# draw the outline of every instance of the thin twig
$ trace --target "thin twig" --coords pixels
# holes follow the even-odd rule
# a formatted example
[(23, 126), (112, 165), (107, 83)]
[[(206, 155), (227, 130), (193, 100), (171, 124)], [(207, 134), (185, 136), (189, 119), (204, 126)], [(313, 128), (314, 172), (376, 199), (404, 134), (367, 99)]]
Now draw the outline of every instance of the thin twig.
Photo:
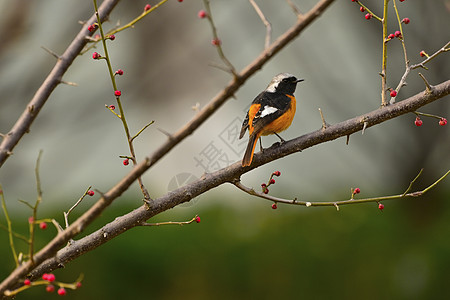
[(388, 13), (388, 6), (389, 0), (384, 0), (384, 2), (383, 17), (381, 21), (382, 23), (382, 67), (381, 74), (380, 72), (382, 82), (381, 87), (381, 103), (382, 107), (387, 105), (386, 94), (387, 88), (386, 84), (387, 70), (386, 72), (387, 64), (387, 46), (385, 40), (386, 42), (387, 34), (387, 27), (388, 19), (387, 21)]
[(297, 7), (292, 1), (293, 0), (287, 0), (287, 2), (291, 8), (297, 16), (299, 18), (303, 18), (303, 15)]
[(237, 73), (234, 67), (231, 62), (227, 59), (223, 51), (220, 40), (217, 33), (217, 29), (214, 23), (212, 16), (210, 7), (209, 0), (203, 0), (206, 12), (207, 12), (206, 16), (210, 24), (213, 35), (213, 40), (216, 41), (215, 46), (217, 50), (218, 54), (221, 59), (225, 64), (228, 68), (226, 70), (232, 74), (235, 78), (237, 77)]
[(405, 196), (411, 189), (416, 180), (420, 177), (424, 169), (422, 168), (419, 172), (417, 176), (411, 181), (408, 187), (402, 195), (403, 196)]
[(4, 212), (7, 224), (7, 228), (9, 239), (9, 245), (11, 249), (16, 266), (17, 267), (19, 266), (19, 262), (15, 248), (13, 236), (12, 224), (8, 212), (6, 205), (6, 200), (5, 202), (3, 190), (1, 184), (0, 185), (0, 195), (2, 204), (3, 212)]
[(89, 186), (84, 193), (78, 200), (67, 212), (63, 212), (65, 223), (66, 228), (70, 227), (69, 226), (68, 219), (68, 217), (71, 211), (75, 209), (81, 202), (86, 196), (92, 187), (93, 186)]
[[(97, 0), (93, 0), (95, 10), (97, 18), (97, 22), (101, 37), (102, 41), (103, 48), (105, 53), (105, 59), (107, 63), (108, 71), (113, 87), (113, 91), (118, 90), (115, 79), (114, 73), (112, 67), (110, 58), (108, 52), (108, 48), (106, 42), (107, 39), (103, 29), (102, 22), (99, 15), (97, 3)], [(119, 95), (116, 98), (117, 103), (120, 113), (120, 119), (124, 128), (130, 152), (132, 159), (133, 164), (136, 165), (137, 161), (134, 147), (133, 143), (134, 137), (132, 139), (129, 129), (128, 124), (126, 120), (124, 110)], [(148, 191), (144, 185), (141, 176), (137, 180), (141, 189), (142, 193), (144, 197), (144, 202), (148, 203), (151, 199)], [(148, 11), (143, 13), (142, 17), (146, 15), (146, 13), (151, 11), (152, 9)], [(164, 0), (159, 4), (163, 3), (168, 0)], [(155, 7), (152, 8), (155, 9)]]
[(266, 28), (265, 45), (265, 49), (267, 49), (270, 45), (272, 28), (270, 23), (265, 16), (259, 7), (254, 0), (249, 0), (249, 1), (257, 13)]
[(182, 222), (176, 221), (169, 221), (165, 222), (151, 223), (143, 222), (138, 225), (142, 226), (152, 226), (171, 225), (181, 225), (179, 226), (190, 224), (194, 222), (199, 222), (199, 216), (197, 215), (190, 220), (188, 221), (180, 221)]
[(385, 196), (368, 198), (358, 199), (352, 199), (336, 201), (328, 202), (323, 202), (301, 201), (297, 200), (297, 198), (291, 200), (272, 196), (261, 192), (258, 192), (251, 188), (245, 186), (238, 180), (232, 182), (236, 187), (245, 192), (251, 195), (259, 197), (273, 202), (280, 203), (295, 205), (299, 205), (308, 207), (315, 206), (335, 206), (339, 211), (339, 205), (360, 204), (358, 203), (378, 202), (388, 200), (392, 200), (404, 198), (409, 197), (416, 197), (422, 195), (436, 185), (446, 177), (450, 172), (450, 170), (448, 171), (442, 176), (432, 184), (425, 189), (416, 192), (406, 193), (411, 189), (412, 185), (422, 173), (422, 169), (420, 172), (410, 184), (408, 188), (405, 193), (397, 195)]
[(37, 193), (37, 197), (34, 207), (33, 205), (32, 222), (29, 222), (30, 233), (29, 242), (29, 254), (30, 260), (33, 264), (34, 260), (33, 261), (34, 248), (34, 237), (35, 221), (37, 217), (37, 210), (39, 205), (42, 200), (42, 192), (39, 172), (40, 162), (43, 151), (41, 150), (40, 149), (36, 163), (35, 172), (36, 179)]
[[(402, 87), (406, 85), (406, 79), (412, 69), (413, 70), (419, 68), (426, 68), (426, 66), (425, 65), (435, 58), (440, 54), (446, 52), (450, 50), (450, 41), (445, 44), (445, 45), (430, 56), (427, 56), (427, 58), (421, 62), (413, 65), (409, 65), (409, 62), (407, 65), (404, 73), (396, 88), (397, 93)], [(392, 97), (390, 101), (390, 105), (391, 104), (395, 103), (396, 98)]]
[(322, 128), (324, 131), (327, 127), (327, 124), (324, 118), (323, 113), (321, 109), (322, 108), (318, 108), (321, 118), (322, 122)]
[(136, 138), (147, 128), (155, 122), (153, 119), (151, 122), (147, 124), (132, 137), (130, 141), (131, 142)]

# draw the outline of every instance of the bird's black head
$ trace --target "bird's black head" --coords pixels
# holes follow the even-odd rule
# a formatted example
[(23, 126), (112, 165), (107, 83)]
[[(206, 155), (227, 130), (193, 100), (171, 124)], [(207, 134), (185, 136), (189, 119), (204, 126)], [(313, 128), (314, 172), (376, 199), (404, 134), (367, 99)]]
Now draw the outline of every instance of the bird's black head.
[(276, 75), (272, 80), (266, 89), (267, 92), (288, 94), (292, 95), (295, 91), (297, 83), (302, 81), (305, 79), (297, 79), (294, 75), (287, 73), (283, 73)]

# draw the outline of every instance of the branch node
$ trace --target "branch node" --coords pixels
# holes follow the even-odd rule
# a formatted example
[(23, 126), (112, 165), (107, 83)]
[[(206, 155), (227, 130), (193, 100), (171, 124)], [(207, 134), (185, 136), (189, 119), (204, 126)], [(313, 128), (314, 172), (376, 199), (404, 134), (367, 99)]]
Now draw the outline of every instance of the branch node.
[(322, 130), (325, 130), (326, 129), (328, 125), (325, 120), (322, 112), (321, 108), (318, 108), (321, 118), (322, 122)]
[(173, 138), (172, 134), (171, 134), (163, 129), (162, 128), (158, 128), (156, 129), (165, 135), (170, 139), (168, 140), (172, 140)]
[(49, 49), (44, 46), (41, 46), (41, 48), (54, 57), (59, 60), (60, 58), (61, 60), (61, 56), (57, 54), (53, 51)]
[(418, 74), (422, 79), (424, 82), (426, 86), (426, 89), (425, 94), (429, 95), (430, 94), (431, 94), (433, 90), (433, 86), (429, 84), (429, 83), (426, 78), (425, 78), (423, 74), (419, 73)]
[(60, 80), (60, 83), (65, 84), (71, 86), (78, 86), (78, 84), (74, 82), (64, 81), (65, 80)]

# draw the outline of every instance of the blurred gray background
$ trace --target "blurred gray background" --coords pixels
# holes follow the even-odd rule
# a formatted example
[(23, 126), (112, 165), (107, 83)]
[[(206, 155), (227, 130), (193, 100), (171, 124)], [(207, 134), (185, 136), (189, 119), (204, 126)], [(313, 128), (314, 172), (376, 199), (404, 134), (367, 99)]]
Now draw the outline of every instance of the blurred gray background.
[[(152, 197), (157, 197), (176, 187), (242, 158), (242, 147), (231, 137), (233, 126), (240, 123), (252, 99), (266, 87), (273, 76), (281, 72), (289, 72), (305, 80), (297, 89), (297, 113), (292, 126), (281, 136), (290, 139), (320, 128), (321, 121), (318, 108), (322, 109), (327, 122), (332, 124), (380, 108), (381, 24), (374, 19), (367, 21), (356, 4), (349, 1), (336, 1), (326, 12), (252, 78), (198, 130), (179, 145), (143, 177)], [(59, 219), (89, 186), (105, 192), (132, 169), (123, 166), (119, 155), (129, 154), (121, 122), (104, 107), (115, 102), (105, 62), (92, 60), (92, 51), (105, 52), (99, 46), (78, 58), (62, 79), (77, 83), (77, 87), (60, 85), (52, 95), (31, 128), (31, 132), (24, 137), (0, 171), (0, 178), (11, 213), (26, 216), (30, 213), (17, 199), (33, 202), (36, 197), (34, 169), (39, 150), (43, 150), (40, 172), (44, 197), (41, 215), (53, 210)], [(132, 29), (116, 34), (116, 40), (108, 43), (113, 69), (124, 69), (124, 75), (117, 79), (130, 129), (134, 133), (151, 121), (156, 121), (135, 142), (138, 160), (151, 153), (167, 138), (157, 128), (172, 133), (195, 116), (194, 106), (198, 103), (202, 107), (231, 80), (229, 74), (209, 65), (221, 62), (211, 41), (211, 31), (207, 21), (196, 16), (203, 7), (202, 1), (186, 0), (182, 3), (172, 0), (140, 22)], [(423, 118), (423, 127), (414, 126), (415, 114), (408, 114), (351, 136), (349, 146), (344, 138), (314, 147), (264, 166), (243, 176), (245, 185), (257, 187), (276, 169), (283, 173), (271, 190), (271, 195), (313, 201), (342, 200), (350, 196), (350, 188), (359, 187), (362, 191), (361, 197), (401, 194), (422, 167), (426, 169), (416, 188), (425, 187), (445, 173), (450, 167), (450, 125), (439, 127), (437, 119)], [(0, 24), (0, 132), (7, 133), (55, 63), (54, 58), (44, 51), (41, 45), (61, 54), (80, 29), (78, 22), (88, 19), (94, 10), (91, 1), (50, 1), (2, 0), (0, 4), (1, 15)], [(265, 27), (248, 1), (211, 1), (212, 11), (225, 54), (238, 70), (246, 66), (264, 49)], [(420, 50), (433, 54), (450, 39), (450, 2), (446, 0), (397, 2), (401, 17), (408, 17), (412, 22), (403, 27), (408, 56), (412, 64), (421, 62)], [(232, 186), (224, 185), (203, 195), (191, 203), (175, 209), (169, 217), (190, 218), (201, 210), (217, 209), (225, 211), (232, 218), (246, 218), (235, 233), (242, 241), (263, 229), (261, 222), (282, 222), (267, 214), (271, 204), (242, 193)], [(400, 216), (411, 215), (419, 224), (435, 217), (448, 199), (450, 185), (448, 179), (436, 187), (437, 193), (445, 196), (425, 198), (434, 205), (396, 203)], [(286, 1), (257, 1), (273, 28), (272, 41), (296, 22), (296, 17)], [(396, 87), (405, 69), (400, 41), (393, 40), (388, 43), (388, 86)], [(146, 1), (121, 1), (115, 9), (106, 28), (126, 23), (142, 12)], [(440, 83), (450, 78), (450, 55), (446, 52), (427, 65), (430, 70), (420, 70), (432, 85)], [(141, 204), (139, 188), (135, 185), (113, 205), (123, 213)], [(413, 70), (396, 99), (400, 100), (424, 90), (424, 83)], [(449, 96), (420, 110), (450, 118)], [(363, 2), (381, 16), (383, 1)], [(304, 208), (283, 206), (283, 210), (295, 219)], [(296, 4), (305, 13), (317, 2), (296, 0)], [(391, 5), (389, 33), (399, 28)], [(205, 155), (211, 148), (218, 151), (214, 161), (207, 161)], [(263, 142), (266, 147), (277, 141), (277, 137), (264, 137)], [(321, 213), (308, 212), (307, 217), (320, 221)], [(379, 216), (363, 214), (359, 216), (368, 222)], [(358, 211), (375, 210), (374, 205), (362, 206)], [(420, 281), (426, 288), (433, 277)], [(89, 205), (89, 198), (81, 207), (79, 213)], [(401, 292), (406, 298), (416, 292)], [(399, 266), (394, 268), (394, 277), (398, 275)], [(340, 220), (350, 226), (355, 223)], [(391, 216), (393, 224), (398, 216)]]

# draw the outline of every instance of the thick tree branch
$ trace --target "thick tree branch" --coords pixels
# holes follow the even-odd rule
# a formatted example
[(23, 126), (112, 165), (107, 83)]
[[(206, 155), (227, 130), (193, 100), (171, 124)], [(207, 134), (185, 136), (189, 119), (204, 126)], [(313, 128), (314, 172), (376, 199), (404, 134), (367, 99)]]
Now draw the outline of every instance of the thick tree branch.
[[(444, 97), (450, 94), (450, 79), (434, 87), (431, 93), (422, 92), (396, 104), (381, 108), (360, 116), (329, 126), (325, 129), (320, 129), (286, 142), (281, 145), (274, 145), (261, 153), (256, 153), (252, 162), (251, 166), (243, 168), (240, 161), (230, 166), (213, 173), (206, 174), (197, 181), (177, 189), (153, 201), (148, 207), (144, 205), (127, 214), (116, 219), (95, 232), (77, 241), (72, 242), (67, 246), (59, 251), (56, 256), (45, 261), (31, 273), (33, 279), (45, 272), (49, 272), (66, 264), (84, 253), (90, 251), (132, 228), (140, 225), (150, 218), (162, 212), (188, 201), (201, 194), (227, 182), (232, 183), (239, 179), (241, 175), (270, 162), (313, 146), (358, 132), (362, 130), (364, 122), (368, 122), (367, 128), (372, 126), (416, 110), (420, 107)], [(145, 170), (145, 166), (141, 164), (136, 167), (135, 173), (130, 174), (104, 196), (110, 198), (120, 191), (124, 191)], [(89, 215), (89, 211), (71, 226), (81, 226), (84, 216)], [(64, 237), (57, 236), (51, 243)], [(35, 255), (35, 260), (40, 255), (44, 249)], [(91, 210), (96, 210), (97, 203)]]
[[(3, 136), (3, 140), (0, 145), (0, 168), (7, 159), (13, 152), (13, 150), (25, 133), (29, 132), (32, 124), (35, 119), (55, 88), (62, 82), (62, 78), (65, 73), (89, 40), (85, 37), (92, 35), (86, 28), (97, 21), (95, 13), (84, 25), (71, 43), (62, 55), (58, 57), (57, 63), (37, 91), (22, 114), (8, 133)], [(105, 0), (99, 8), (99, 12), (100, 18), (104, 21), (115, 6), (121, 0)]]

